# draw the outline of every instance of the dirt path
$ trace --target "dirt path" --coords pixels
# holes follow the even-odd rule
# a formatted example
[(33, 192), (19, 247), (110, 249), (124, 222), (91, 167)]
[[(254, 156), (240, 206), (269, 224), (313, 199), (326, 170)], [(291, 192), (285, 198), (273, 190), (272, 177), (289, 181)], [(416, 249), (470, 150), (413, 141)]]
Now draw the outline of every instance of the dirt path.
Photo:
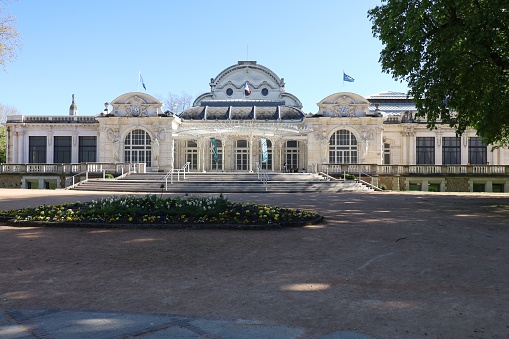
[[(248, 201), (314, 210), (324, 215), (327, 221), (319, 225), (273, 231), (234, 231), (49, 229), (0, 227), (0, 309), (53, 308), (172, 313), (257, 320), (292, 327), (299, 327), (316, 336), (340, 330), (359, 332), (378, 337), (509, 338), (509, 195), (383, 193), (360, 194), (229, 194), (231, 201)], [(89, 192), (0, 190), (0, 210), (68, 201), (86, 201), (104, 195)]]

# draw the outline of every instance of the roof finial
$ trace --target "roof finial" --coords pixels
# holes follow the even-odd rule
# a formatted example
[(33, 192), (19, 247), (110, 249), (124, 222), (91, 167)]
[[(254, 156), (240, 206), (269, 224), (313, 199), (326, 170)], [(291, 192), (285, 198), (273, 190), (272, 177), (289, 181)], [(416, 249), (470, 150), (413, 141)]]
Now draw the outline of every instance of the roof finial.
[(78, 109), (76, 104), (75, 103), (75, 98), (73, 93), (72, 95), (72, 103), (69, 109), (69, 114), (70, 116), (74, 116), (78, 115)]

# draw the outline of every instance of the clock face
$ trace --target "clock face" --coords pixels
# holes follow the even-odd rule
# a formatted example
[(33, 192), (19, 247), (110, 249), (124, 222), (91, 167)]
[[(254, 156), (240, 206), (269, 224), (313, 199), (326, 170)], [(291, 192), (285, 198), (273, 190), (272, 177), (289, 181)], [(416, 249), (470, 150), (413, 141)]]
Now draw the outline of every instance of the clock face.
[(139, 116), (140, 114), (140, 107), (138, 106), (134, 107), (133, 107), (132, 111), (132, 115), (135, 116)]
[(348, 114), (348, 106), (344, 105), (341, 105), (340, 107), (340, 111), (342, 116), (347, 116)]

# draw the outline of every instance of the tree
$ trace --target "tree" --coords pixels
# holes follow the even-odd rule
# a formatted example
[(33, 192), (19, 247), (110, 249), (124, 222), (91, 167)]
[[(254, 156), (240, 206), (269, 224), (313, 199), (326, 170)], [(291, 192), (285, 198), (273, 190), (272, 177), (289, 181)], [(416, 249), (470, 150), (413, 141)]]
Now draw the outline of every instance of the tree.
[(3, 7), (5, 8), (8, 2), (7, 0), (0, 0), (0, 64), (5, 70), (6, 66), (6, 63), (12, 61), (16, 59), (18, 50), (20, 49), (21, 43), (21, 37), (19, 33), (14, 26), (16, 22), (14, 17), (10, 13), (5, 14)]
[(170, 111), (171, 113), (178, 114), (186, 109), (191, 107), (192, 101), (192, 97), (189, 93), (182, 92), (181, 96), (172, 93), (168, 93), (167, 97), (161, 101), (163, 102), (163, 111)]
[(6, 153), (7, 133), (6, 128), (3, 124), (4, 123), (6, 122), (7, 116), (20, 114), (18, 110), (15, 108), (10, 106), (2, 105), (0, 102), (0, 123), (3, 123), (0, 126), (0, 163), (5, 163), (6, 161)]
[(432, 129), (438, 123), (446, 123), (455, 128), (459, 135), (469, 127), (476, 129), (479, 136), (483, 137), (484, 142), (500, 146), (509, 145), (509, 0), (382, 0), (383, 4), (368, 11), (368, 17), (371, 21), (373, 35), (381, 40), (384, 45), (380, 57), (383, 72), (391, 74), (395, 79), (409, 82), (409, 96), (413, 96), (417, 109), (417, 116), (425, 118)]

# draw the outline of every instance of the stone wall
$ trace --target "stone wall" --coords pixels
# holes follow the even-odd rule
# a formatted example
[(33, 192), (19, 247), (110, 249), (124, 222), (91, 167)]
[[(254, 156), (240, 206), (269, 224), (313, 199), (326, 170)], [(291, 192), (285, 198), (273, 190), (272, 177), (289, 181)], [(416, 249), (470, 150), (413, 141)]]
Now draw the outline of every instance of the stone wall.
[(19, 174), (0, 174), (0, 188), (21, 188), (21, 175)]
[(469, 192), (470, 190), (470, 185), (469, 183), (470, 179), (466, 177), (460, 178), (462, 177), (455, 177), (453, 178), (447, 178), (446, 181), (446, 191), (449, 192)]

